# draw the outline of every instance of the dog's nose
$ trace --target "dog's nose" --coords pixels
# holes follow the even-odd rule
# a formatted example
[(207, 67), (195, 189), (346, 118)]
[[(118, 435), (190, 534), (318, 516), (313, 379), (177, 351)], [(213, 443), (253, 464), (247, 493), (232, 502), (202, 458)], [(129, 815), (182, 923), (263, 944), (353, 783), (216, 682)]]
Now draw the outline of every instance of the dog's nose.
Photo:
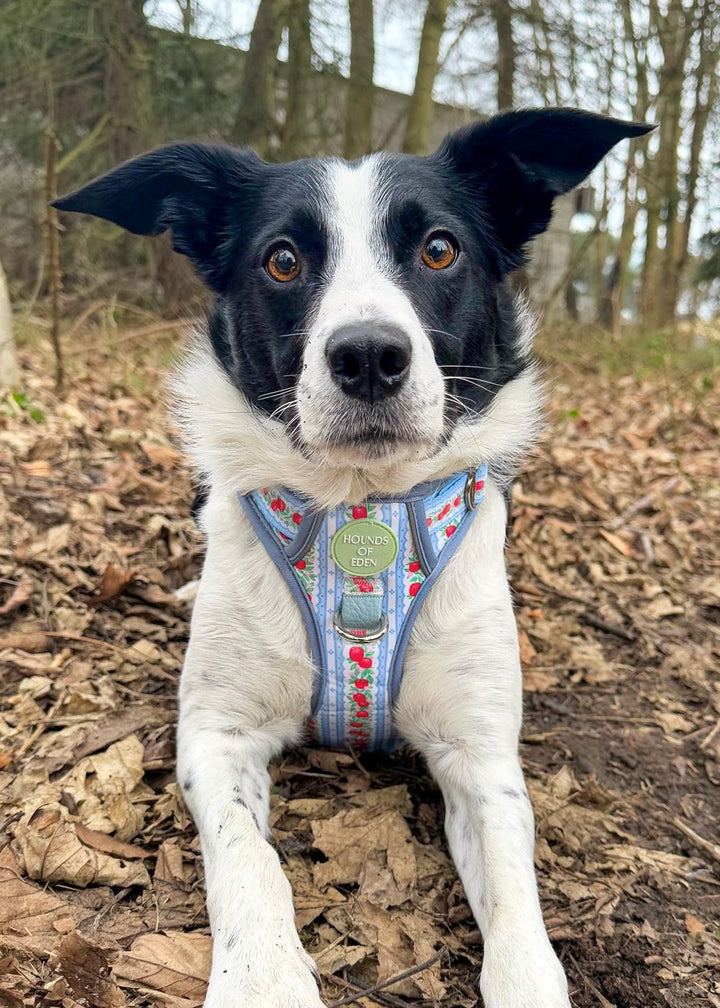
[(409, 336), (401, 329), (394, 326), (359, 326), (353, 325), (339, 328), (327, 342), (326, 356), (333, 378), (343, 391), (352, 397), (371, 403), (394, 394), (400, 389), (408, 374), (411, 360), (411, 344)]

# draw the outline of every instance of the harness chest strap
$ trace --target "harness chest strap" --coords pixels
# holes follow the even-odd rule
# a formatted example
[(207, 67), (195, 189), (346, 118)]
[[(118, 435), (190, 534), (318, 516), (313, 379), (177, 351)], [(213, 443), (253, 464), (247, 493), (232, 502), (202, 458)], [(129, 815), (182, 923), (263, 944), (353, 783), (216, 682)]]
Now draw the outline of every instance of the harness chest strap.
[(487, 464), (444, 480), (420, 485), (398, 499), (377, 498), (356, 506), (343, 505), (327, 511), (315, 511), (307, 500), (286, 489), (265, 489), (237, 497), (255, 531), (287, 583), (303, 615), (316, 671), (308, 733), (311, 740), (330, 748), (344, 748), (347, 739), (357, 749), (389, 749), (393, 747), (392, 706), (399, 692), (403, 659), (414, 621), (431, 587), (467, 532), (476, 508), (484, 498)]

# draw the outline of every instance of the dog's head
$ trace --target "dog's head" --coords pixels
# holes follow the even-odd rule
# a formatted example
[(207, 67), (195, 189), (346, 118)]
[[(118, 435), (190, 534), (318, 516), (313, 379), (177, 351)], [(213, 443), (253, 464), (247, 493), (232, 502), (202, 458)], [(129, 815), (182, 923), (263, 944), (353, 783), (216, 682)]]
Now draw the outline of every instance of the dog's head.
[(304, 160), (282, 165), (264, 163), (250, 150), (190, 143), (175, 144), (136, 158), (56, 202), (57, 208), (104, 217), (135, 233), (154, 236), (170, 228), (175, 249), (188, 257), (217, 297), (210, 330), (214, 353), (228, 377), (257, 413), (281, 426), (285, 438), (302, 454), (331, 466), (370, 467), (433, 457), (459, 427), (482, 417), (500, 391), (524, 371), (529, 350), (504, 278), (522, 262), (528, 241), (548, 227), (554, 199), (579, 184), (616, 142), (648, 132), (649, 127), (569, 109), (508, 112), (451, 134), (429, 158), (379, 153), (349, 164), (339, 159)]

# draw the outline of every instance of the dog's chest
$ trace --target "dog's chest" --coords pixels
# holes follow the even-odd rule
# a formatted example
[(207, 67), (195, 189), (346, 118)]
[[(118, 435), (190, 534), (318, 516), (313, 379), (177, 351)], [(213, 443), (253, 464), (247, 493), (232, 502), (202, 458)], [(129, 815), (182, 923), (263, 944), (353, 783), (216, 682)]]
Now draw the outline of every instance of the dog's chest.
[(476, 470), (415, 488), (398, 500), (377, 499), (320, 512), (310, 508), (308, 501), (285, 489), (265, 489), (238, 498), (253, 528), (289, 586), (305, 624), (316, 673), (307, 730), (309, 741), (331, 748), (344, 748), (348, 741), (357, 750), (391, 750), (398, 742), (391, 713), (399, 692), (405, 651), (415, 619), (428, 593), (461, 542), (484, 495), (487, 465)]

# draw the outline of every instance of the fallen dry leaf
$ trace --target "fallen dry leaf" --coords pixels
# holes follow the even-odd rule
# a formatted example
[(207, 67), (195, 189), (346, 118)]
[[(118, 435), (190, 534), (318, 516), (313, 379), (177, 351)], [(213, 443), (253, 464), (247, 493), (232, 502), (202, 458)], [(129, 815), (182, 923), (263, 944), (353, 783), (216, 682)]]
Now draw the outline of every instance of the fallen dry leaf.
[(33, 583), (31, 579), (27, 577), (22, 577), (17, 584), (4, 604), (0, 605), (0, 615), (5, 615), (22, 606), (31, 598), (33, 590)]
[(199, 1007), (203, 1003), (210, 969), (212, 942), (209, 936), (196, 933), (169, 932), (141, 935), (133, 943), (129, 951), (121, 953), (112, 971), (122, 986), (135, 985), (163, 994), (182, 998)]
[(152, 793), (143, 782), (143, 745), (134, 734), (111, 745), (105, 751), (88, 757), (82, 760), (62, 778), (62, 789), (72, 795), (82, 815), (84, 824), (90, 828), (101, 832), (114, 833), (119, 840), (127, 841), (133, 838), (143, 827), (145, 810), (144, 801), (152, 797)]
[(147, 887), (150, 883), (147, 871), (139, 861), (126, 862), (103, 853), (81, 843), (74, 824), (68, 821), (66, 810), (60, 806), (40, 808), (28, 818), (22, 819), (15, 828), (15, 842), (22, 856), (24, 869), (30, 878), (50, 882), (67, 883), (81, 888), (102, 884), (121, 887), (136, 885)]
[(90, 829), (81, 823), (75, 823), (75, 830), (79, 840), (86, 845), (113, 856), (133, 860), (147, 858), (152, 853), (136, 845), (128, 844), (118, 840), (113, 836)]
[(632, 544), (614, 533), (601, 528), (599, 531), (600, 536), (606, 540), (613, 548), (626, 557), (632, 555), (633, 549)]
[(88, 600), (88, 604), (95, 607), (112, 600), (119, 596), (137, 576), (137, 570), (121, 568), (113, 563), (108, 563), (104, 570), (96, 593)]
[(109, 974), (112, 962), (117, 958), (118, 953), (88, 939), (75, 930), (64, 937), (51, 958), (51, 968), (63, 978), (82, 1004), (86, 1004), (92, 1008), (123, 1008), (127, 1003), (125, 996)]
[(168, 444), (152, 441), (145, 439), (140, 441), (140, 446), (147, 457), (152, 464), (166, 470), (176, 470), (182, 462), (182, 457), (179, 451)]
[(380, 900), (383, 906), (398, 905), (409, 897), (416, 877), (416, 868), (412, 840), (406, 821), (396, 810), (390, 810), (369, 817), (366, 808), (344, 810), (330, 819), (311, 821), (315, 847), (326, 855), (327, 861), (317, 863), (314, 867), (315, 884), (321, 888), (329, 884), (361, 882), (366, 898)]
[(685, 916), (684, 920), (687, 932), (692, 935), (703, 933), (706, 929), (704, 923), (691, 913), (688, 912)]
[(21, 878), (21, 866), (10, 848), (6, 847), (0, 854), (0, 944), (12, 947), (15, 942), (22, 948), (44, 954), (58, 943), (61, 936), (54, 926), (57, 920), (70, 918), (71, 922), (76, 920), (77, 916), (70, 904), (51, 893)]

